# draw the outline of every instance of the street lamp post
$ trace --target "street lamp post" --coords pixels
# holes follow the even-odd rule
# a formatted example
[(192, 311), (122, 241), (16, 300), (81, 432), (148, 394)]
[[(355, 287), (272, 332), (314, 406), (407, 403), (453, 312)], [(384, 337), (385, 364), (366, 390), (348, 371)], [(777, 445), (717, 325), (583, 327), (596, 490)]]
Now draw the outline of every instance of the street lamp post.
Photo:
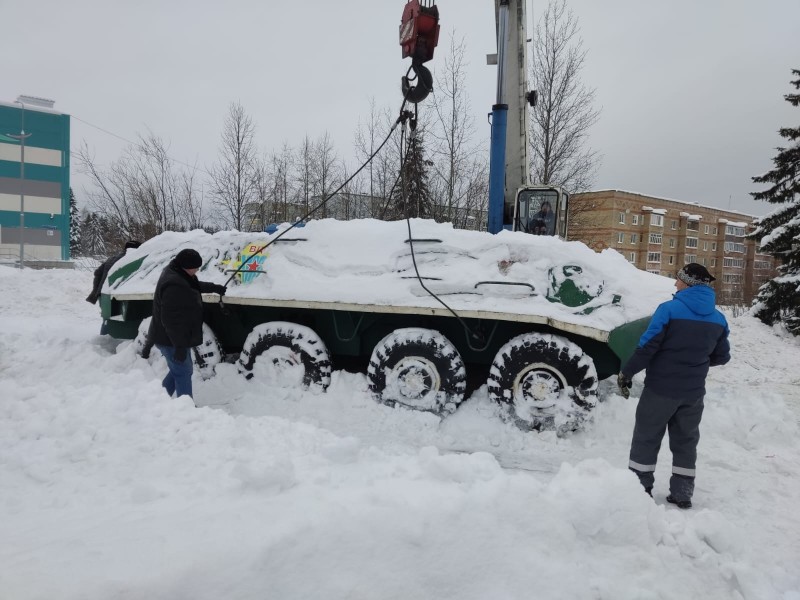
[(24, 130), (24, 117), (25, 107), (23, 102), (16, 100), (15, 102), (21, 104), (21, 129), (20, 134), (6, 134), (11, 138), (19, 140), (21, 145), (20, 170), (20, 229), (19, 233), (20, 237), (19, 248), (19, 268), (24, 269), (24, 186), (25, 140), (32, 134), (26, 134)]

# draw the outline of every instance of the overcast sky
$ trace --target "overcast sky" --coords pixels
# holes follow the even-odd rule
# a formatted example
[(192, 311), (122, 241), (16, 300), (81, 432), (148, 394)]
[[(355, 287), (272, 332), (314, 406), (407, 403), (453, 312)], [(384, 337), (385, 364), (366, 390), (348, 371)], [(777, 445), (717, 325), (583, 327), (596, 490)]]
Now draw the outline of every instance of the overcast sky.
[[(373, 97), (379, 107), (400, 107), (399, 79), (406, 69), (396, 37), (405, 0), (274, 1), (142, 0), (135, 2), (100, 0), (0, 0), (0, 101), (13, 101), (19, 93), (52, 98), (58, 109), (72, 115), (72, 150), (85, 140), (103, 165), (120, 156), (126, 143), (81, 121), (130, 140), (148, 129), (170, 142), (173, 159), (207, 168), (215, 160), (223, 122), (231, 102), (239, 100), (257, 125), (257, 143), (266, 151), (329, 131), (341, 156), (351, 158), (354, 131)], [(782, 99), (790, 90), (791, 68), (800, 68), (800, 3), (796, 0), (674, 0), (667, 2), (568, 0), (579, 19), (588, 56), (583, 78), (594, 89), (601, 116), (592, 133), (591, 145), (604, 156), (594, 189), (616, 188), (763, 215), (775, 207), (749, 199), (748, 192), (760, 189), (749, 179), (769, 169), (780, 139), (778, 127), (797, 126), (800, 113)], [(486, 116), (495, 100), (495, 67), (485, 66), (485, 55), (495, 51), (494, 0), (438, 0), (442, 30), (439, 51), (429, 67), (435, 72), (453, 35), (465, 38), (469, 67), (467, 84), (478, 132), (488, 138)], [(73, 170), (73, 185), (80, 201), (86, 181)], [(545, 9), (545, 1), (528, 2), (534, 19)]]

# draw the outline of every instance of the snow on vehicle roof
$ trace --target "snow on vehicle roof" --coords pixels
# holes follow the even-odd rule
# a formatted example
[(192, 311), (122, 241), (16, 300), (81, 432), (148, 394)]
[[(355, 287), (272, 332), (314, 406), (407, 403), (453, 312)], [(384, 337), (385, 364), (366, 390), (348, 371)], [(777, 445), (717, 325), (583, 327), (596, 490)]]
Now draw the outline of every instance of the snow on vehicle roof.
[[(609, 248), (598, 254), (580, 242), (567, 242), (551, 237), (504, 231), (497, 235), (459, 229), (429, 220), (411, 219), (416, 264), (426, 286), (455, 310), (541, 316), (609, 332), (624, 323), (651, 316), (658, 304), (669, 299), (674, 287), (671, 279), (636, 269), (619, 253)], [(225, 302), (256, 305), (258, 300), (307, 302), (426, 308), (442, 308), (421, 286), (415, 274), (406, 221), (387, 222), (370, 219), (343, 221), (327, 219), (310, 221), (305, 227), (294, 229), (244, 266), (243, 273), (228, 285)], [(224, 284), (241, 262), (288, 227), (287, 223), (274, 234), (223, 231), (212, 234), (199, 230), (184, 233), (166, 232), (148, 241), (116, 263), (102, 291), (122, 299), (152, 294), (161, 271), (182, 248), (195, 248), (206, 261), (197, 276), (202, 280)], [(554, 298), (567, 278), (574, 289), (592, 299), (578, 306), (566, 306)], [(114, 277), (115, 272), (140, 259), (142, 264), (129, 276)]]

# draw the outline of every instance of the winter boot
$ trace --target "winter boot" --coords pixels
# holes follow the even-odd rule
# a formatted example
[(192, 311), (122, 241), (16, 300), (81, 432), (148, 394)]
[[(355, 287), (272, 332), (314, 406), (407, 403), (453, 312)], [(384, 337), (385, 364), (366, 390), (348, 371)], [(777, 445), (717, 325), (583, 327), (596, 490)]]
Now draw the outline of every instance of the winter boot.
[(668, 495), (666, 498), (667, 503), (675, 504), (678, 508), (683, 509), (688, 509), (692, 508), (692, 504), (691, 500), (679, 500), (675, 499), (672, 495)]

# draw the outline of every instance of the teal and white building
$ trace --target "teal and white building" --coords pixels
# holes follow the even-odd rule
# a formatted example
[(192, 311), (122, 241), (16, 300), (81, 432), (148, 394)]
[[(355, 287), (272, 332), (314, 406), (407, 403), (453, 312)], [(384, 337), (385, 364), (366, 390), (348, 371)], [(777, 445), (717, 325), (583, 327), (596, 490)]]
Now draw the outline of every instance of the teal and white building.
[[(18, 261), (22, 236), (25, 261), (60, 261), (69, 259), (70, 120), (69, 116), (53, 109), (53, 101), (21, 95), (15, 102), (0, 102), (0, 262)], [(26, 135), (24, 153), (24, 180), (22, 174), (20, 133), (24, 130)], [(21, 191), (24, 195), (24, 229), (20, 229), (22, 206)]]

